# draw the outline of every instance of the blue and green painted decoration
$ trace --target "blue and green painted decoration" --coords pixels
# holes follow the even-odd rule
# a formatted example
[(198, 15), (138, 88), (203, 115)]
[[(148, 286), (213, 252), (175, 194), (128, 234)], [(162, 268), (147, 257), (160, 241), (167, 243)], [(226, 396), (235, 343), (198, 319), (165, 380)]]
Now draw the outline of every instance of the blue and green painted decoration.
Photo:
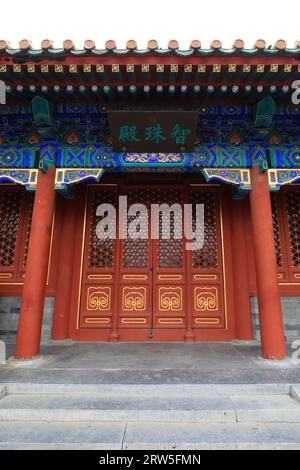
[[(201, 171), (207, 179), (210, 175), (203, 170), (214, 170), (215, 179), (223, 180), (239, 186), (243, 189), (250, 189), (249, 181), (244, 180), (246, 173), (241, 172), (257, 163), (265, 168), (282, 170), (281, 179), (288, 179), (288, 171), (294, 170), (293, 177), (300, 179), (300, 109), (293, 106), (275, 107), (272, 98), (265, 99), (255, 108), (246, 105), (206, 106), (199, 109), (199, 118), (196, 144), (193, 152), (173, 153), (139, 153), (113, 152), (108, 126), (107, 111), (98, 105), (51, 105), (43, 98), (37, 97), (32, 102), (32, 106), (0, 106), (0, 180), (21, 181), (30, 189), (34, 189), (34, 172), (26, 172), (52, 164), (61, 169), (72, 170), (74, 182), (79, 178), (75, 171), (96, 170), (91, 179), (99, 178), (99, 170), (120, 172), (127, 171), (167, 171), (190, 172)], [(57, 182), (57, 189), (63, 189), (72, 183), (71, 172), (66, 172), (66, 181)], [(277, 181), (271, 188), (277, 190), (281, 183)], [(19, 172), (24, 169), (24, 176)]]

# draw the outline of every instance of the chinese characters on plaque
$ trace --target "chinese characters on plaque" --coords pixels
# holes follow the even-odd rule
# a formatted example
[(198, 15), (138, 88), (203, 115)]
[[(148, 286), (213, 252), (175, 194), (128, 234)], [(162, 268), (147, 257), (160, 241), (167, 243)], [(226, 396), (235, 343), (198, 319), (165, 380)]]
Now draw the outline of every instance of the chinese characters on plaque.
[(193, 151), (195, 142), (198, 116), (196, 112), (191, 111), (109, 111), (109, 122), (112, 139), (113, 147), (115, 151), (124, 152), (176, 152)]

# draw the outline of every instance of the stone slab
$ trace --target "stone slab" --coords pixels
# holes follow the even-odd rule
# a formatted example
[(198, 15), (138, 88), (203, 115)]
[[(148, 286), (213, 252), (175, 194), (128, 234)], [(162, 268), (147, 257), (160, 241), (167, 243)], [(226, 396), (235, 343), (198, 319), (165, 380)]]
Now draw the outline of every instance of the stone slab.
[(231, 394), (238, 395), (251, 395), (255, 394), (264, 395), (289, 395), (291, 388), (290, 384), (284, 383), (256, 384), (213, 384), (213, 388), (211, 384), (180, 384), (176, 383), (172, 384), (140, 384), (137, 386), (134, 384), (83, 384), (63, 383), (59, 384), (37, 383), (9, 383), (4, 385), (8, 394), (35, 394), (39, 395), (45, 393), (49, 394), (66, 393), (71, 394), (76, 393), (85, 394), (98, 393), (102, 396), (147, 397), (164, 397), (168, 396), (173, 397), (181, 396), (187, 394), (191, 397), (199, 397), (199, 395), (208, 395), (213, 392), (214, 394), (227, 395)]
[(148, 398), (138, 397), (102, 397), (98, 394), (72, 394), (33, 395), (29, 394), (7, 395), (0, 401), (0, 420), (56, 421), (122, 421), (126, 422), (133, 421), (151, 421), (155, 422), (168, 421), (179, 422), (183, 421), (190, 422), (235, 422), (236, 416), (232, 403), (227, 396), (215, 395), (192, 398), (188, 395), (174, 398), (170, 397), (159, 398), (155, 397)]
[(233, 423), (229, 423), (225, 425), (219, 424), (208, 424), (202, 425), (187, 423), (179, 424), (175, 426), (170, 423), (158, 424), (155, 427), (148, 423), (129, 423), (127, 426), (124, 441), (124, 449), (169, 449), (173, 450), (178, 449), (256, 449), (300, 449), (300, 424), (281, 424), (280, 426), (272, 424), (261, 424), (255, 423), (251, 424)]
[(289, 423), (291, 422), (300, 423), (300, 403), (295, 400), (290, 396), (286, 395), (266, 396), (257, 395), (251, 396), (244, 396), (232, 395), (230, 398), (236, 410), (237, 421), (240, 422), (282, 422)]
[(295, 385), (295, 384), (291, 386), (290, 393), (292, 397), (300, 403), (300, 385)]
[(68, 423), (54, 422), (50, 423), (40, 422), (35, 423), (29, 422), (16, 422), (2, 421), (0, 428), (0, 449), (38, 449), (53, 448), (58, 449), (62, 448), (87, 449), (91, 448), (100, 449), (121, 449), (125, 428), (124, 423), (104, 423), (76, 422)]
[(137, 370), (104, 371), (91, 368), (74, 369), (66, 367), (65, 369), (21, 368), (7, 369), (9, 368), (0, 368), (0, 383), (20, 383), (69, 384), (212, 384), (282, 384), (300, 383), (300, 371), (289, 369), (276, 369), (272, 370), (266, 369), (259, 369), (253, 370), (238, 368), (233, 370), (229, 367), (220, 369), (209, 370), (159, 370), (153, 371), (152, 369), (135, 371)]
[(6, 362), (6, 345), (4, 341), (0, 340), (0, 364), (5, 364)]

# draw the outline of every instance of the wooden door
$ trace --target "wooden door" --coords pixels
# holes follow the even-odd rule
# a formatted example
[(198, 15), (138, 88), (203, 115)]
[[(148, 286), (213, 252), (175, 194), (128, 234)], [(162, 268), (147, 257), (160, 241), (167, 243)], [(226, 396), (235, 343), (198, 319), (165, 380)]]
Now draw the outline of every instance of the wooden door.
[[(223, 264), (221, 211), (219, 186), (167, 185), (154, 184), (143, 186), (136, 185), (104, 186), (100, 185), (88, 186), (85, 222), (86, 226), (84, 239), (81, 284), (81, 294), (79, 308), (79, 328), (103, 331), (103, 339), (108, 339), (114, 324), (121, 340), (183, 340), (189, 324), (197, 337), (198, 331), (205, 330), (227, 329)], [(192, 205), (192, 229), (196, 230), (195, 219), (195, 204), (204, 204), (203, 246), (195, 251), (186, 250), (186, 243), (184, 225), (184, 207), (186, 203)], [(116, 209), (116, 239), (99, 240), (95, 229), (104, 216), (97, 215), (97, 207), (103, 203), (112, 204)], [(125, 227), (123, 234), (119, 231), (119, 196), (126, 196)], [(171, 210), (164, 215), (161, 211), (153, 210), (153, 205), (160, 206), (164, 204)], [(163, 216), (169, 217), (169, 233), (164, 233)], [(139, 237), (132, 236), (130, 229), (138, 225)], [(132, 213), (126, 212), (131, 207)]]

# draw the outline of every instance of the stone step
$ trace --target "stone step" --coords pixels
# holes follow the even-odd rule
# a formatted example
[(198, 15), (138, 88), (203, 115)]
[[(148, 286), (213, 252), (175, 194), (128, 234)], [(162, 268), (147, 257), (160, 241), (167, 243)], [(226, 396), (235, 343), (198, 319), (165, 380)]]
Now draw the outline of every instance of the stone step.
[(200, 395), (208, 395), (212, 393), (223, 395), (233, 394), (244, 395), (279, 395), (290, 394), (292, 389), (299, 390), (299, 384), (291, 385), (286, 383), (254, 384), (161, 384), (112, 384), (76, 384), (72, 383), (68, 384), (44, 383), (21, 383), (14, 383), (0, 384), (0, 393), (13, 394), (59, 394), (63, 393), (72, 394), (77, 393), (84, 394), (97, 393), (103, 396), (127, 396), (160, 397), (185, 395), (198, 397)]
[(218, 395), (212, 397), (204, 396), (197, 398), (186, 396), (174, 397), (158, 397), (122, 396), (115, 397), (103, 396), (98, 393), (89, 393), (56, 394), (12, 394), (4, 396), (0, 401), (0, 420), (14, 420), (49, 421), (53, 420), (62, 421), (144, 421), (172, 421), (176, 422), (185, 421), (208, 422), (236, 422), (235, 408), (229, 398)]
[(6, 421), (2, 421), (0, 428), (0, 449), (20, 450), (23, 449), (54, 449), (58, 450), (62, 449), (121, 449), (123, 439), (126, 425), (123, 423), (102, 423), (80, 422), (58, 422)]
[(264, 423), (230, 423), (224, 424), (206, 423), (202, 424), (180, 423), (175, 426), (171, 423), (159, 423), (154, 426), (148, 423), (128, 423), (123, 443), (124, 449), (195, 449), (205, 450), (238, 449), (260, 450), (267, 449), (300, 449), (300, 423), (295, 424), (287, 423), (276, 424)]
[(199, 450), (214, 449), (279, 449), (300, 450), (300, 424), (284, 423), (280, 425), (276, 424), (240, 423), (215, 424), (207, 423), (198, 424), (190, 423), (179, 423), (175, 426), (171, 423), (158, 423), (154, 425), (150, 423), (104, 423), (71, 422), (67, 423), (56, 422), (48, 423), (42, 422), (2, 421), (0, 428), (0, 449), (49, 449), (60, 450), (75, 449), (96, 450), (119, 449), (129, 450), (134, 449), (161, 449), (174, 450), (195, 449)]
[(76, 421), (105, 422), (109, 421), (136, 422), (142, 421), (149, 422), (187, 422), (200, 423), (273, 422), (300, 423), (300, 402), (289, 394), (270, 395), (229, 393), (223, 394), (213, 392), (209, 394), (191, 394), (187, 391), (175, 396), (171, 393), (164, 396), (154, 394), (146, 396), (140, 394), (126, 395), (103, 395), (97, 391), (83, 394), (79, 392), (66, 393), (24, 393), (3, 395), (0, 401), (0, 421)]

